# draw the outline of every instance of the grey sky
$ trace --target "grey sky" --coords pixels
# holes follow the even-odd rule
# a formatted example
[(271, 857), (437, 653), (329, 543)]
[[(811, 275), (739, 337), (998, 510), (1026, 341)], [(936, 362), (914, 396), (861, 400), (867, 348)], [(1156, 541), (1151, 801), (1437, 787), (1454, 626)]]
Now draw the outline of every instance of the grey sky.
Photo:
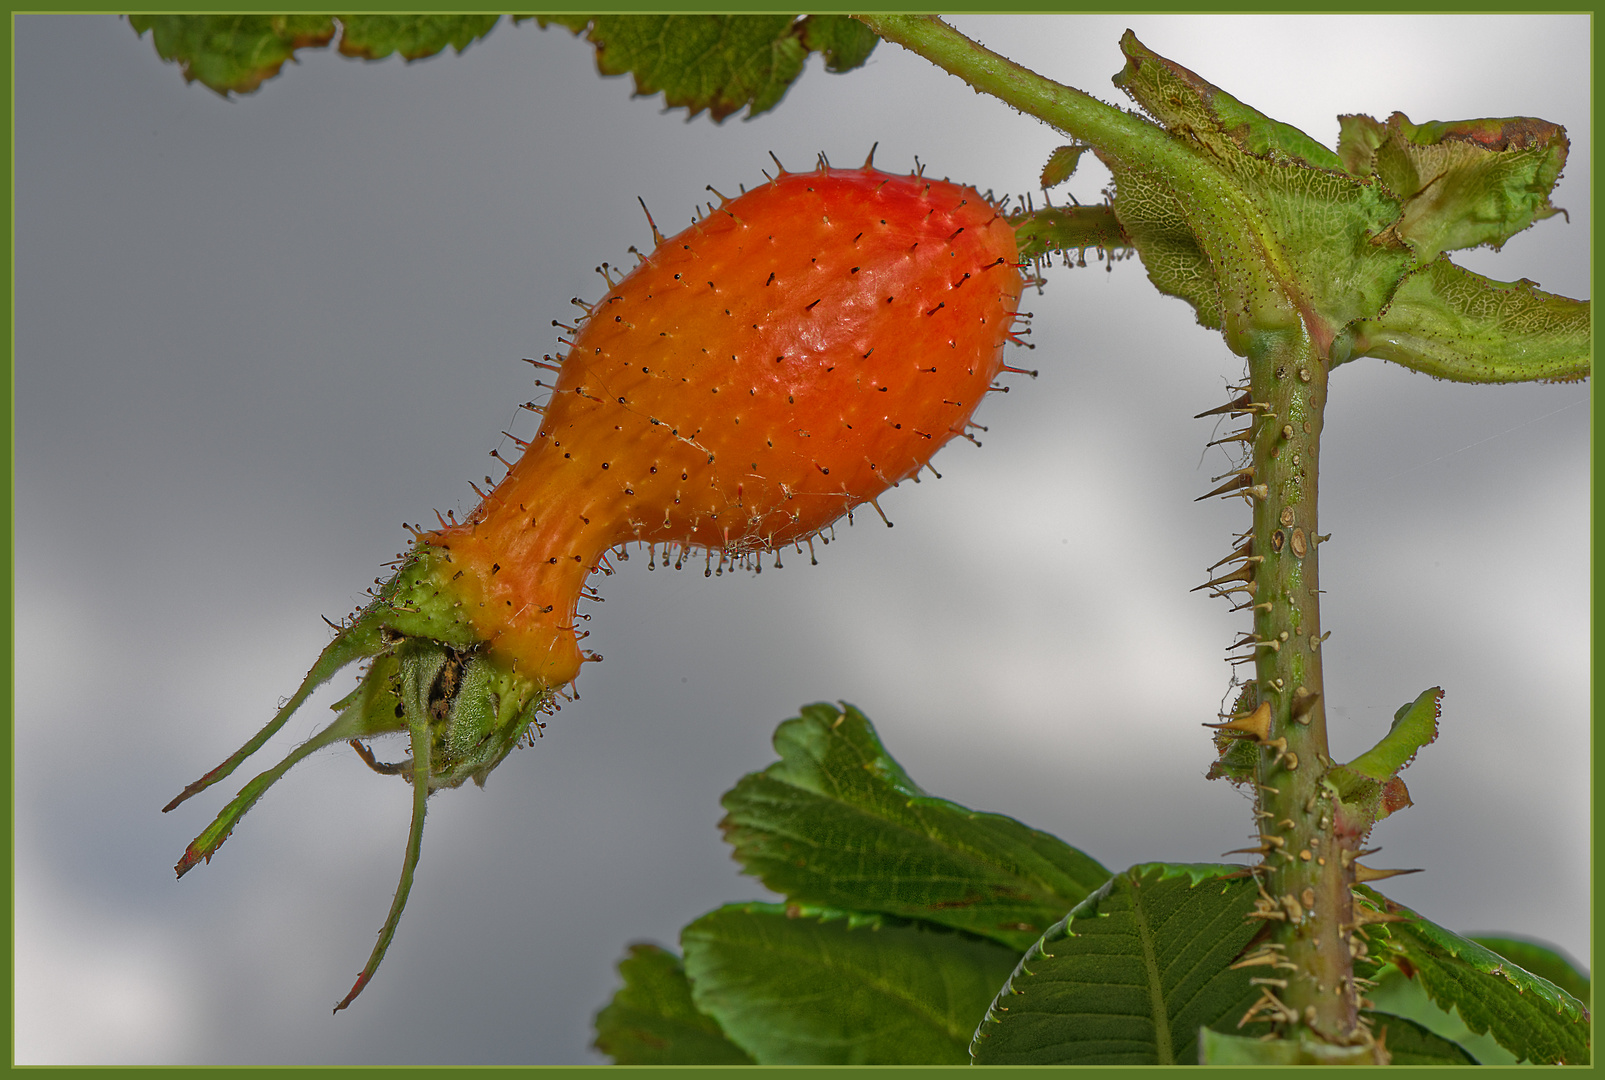
[[(1249, 803), (1227, 784), (1206, 782), (1210, 721), (1230, 677), (1221, 655), (1245, 621), (1190, 590), (1248, 520), (1236, 504), (1192, 502), (1229, 463), (1201, 420), (1242, 366), (1182, 303), (1156, 294), (1136, 261), (1054, 273), (1033, 309), (1036, 379), (986, 402), (984, 449), (957, 443), (935, 461), (943, 476), (882, 499), (895, 530), (862, 515), (809, 565), (710, 580), (630, 562), (604, 582), (587, 644), (604, 654), (534, 749), (516, 752), (486, 785), (436, 797), (413, 901), (378, 980), (345, 1015), (328, 1014), (364, 961), (396, 882), (409, 790), (333, 750), (299, 767), (256, 807), (211, 864), (175, 883), (171, 865), (235, 786), (161, 816), (166, 799), (232, 751), (296, 685), (340, 618), (433, 509), (462, 511), (534, 386), (523, 357), (551, 350), (570, 298), (601, 295), (592, 267), (651, 240), (637, 195), (667, 232), (685, 225), (706, 190), (759, 182), (772, 150), (791, 168), (858, 162), (876, 140), (881, 168), (925, 168), (1000, 193), (1030, 191), (1056, 135), (889, 45), (847, 77), (812, 66), (773, 115), (714, 126), (596, 76), (591, 51), (564, 31), (502, 26), (466, 52), (408, 66), (312, 54), (251, 97), (230, 103), (183, 79), (114, 15), (16, 19), (16, 1052), (19, 1063), (548, 1064), (591, 1061), (589, 1020), (616, 986), (612, 966), (633, 939), (674, 944), (678, 927), (719, 903), (766, 895), (729, 860), (716, 830), (721, 792), (773, 759), (769, 734), (802, 703), (843, 698), (863, 708), (913, 777), (932, 792), (1057, 833), (1107, 864), (1214, 859), (1249, 835)], [(1426, 867), (1385, 891), (1449, 927), (1541, 937), (1588, 956), (1589, 387), (1465, 387), (1361, 360), (1334, 375), (1322, 474), (1327, 685), (1338, 756), (1362, 751), (1425, 686), (1445, 686), (1443, 734), (1406, 773), (1417, 806), (1378, 827), (1381, 865)], [(1569, 212), (1463, 264), (1574, 296), (1589, 295), (1589, 28), (1586, 16), (1002, 17), (956, 20), (998, 51), (1112, 101), (1121, 30), (1330, 145), (1340, 111), (1430, 119), (1533, 114), (1567, 125), (1574, 152), (1555, 200)], [(268, 749), (278, 753), (311, 732), (334, 692), (322, 694)], [(1088, 160), (1069, 188), (1093, 202), (1108, 178)]]

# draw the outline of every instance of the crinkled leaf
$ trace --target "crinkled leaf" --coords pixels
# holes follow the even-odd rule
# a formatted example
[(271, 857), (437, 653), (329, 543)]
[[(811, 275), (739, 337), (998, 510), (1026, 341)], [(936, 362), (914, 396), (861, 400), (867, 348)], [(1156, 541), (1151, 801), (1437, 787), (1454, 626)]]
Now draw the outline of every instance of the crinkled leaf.
[(1414, 124), (1397, 111), (1387, 121), (1384, 134), (1371, 151), (1371, 166), (1377, 176), (1404, 204), (1395, 231), (1414, 248), (1420, 262), (1429, 262), (1441, 252), (1486, 245), (1498, 248), (1514, 234), (1559, 212), (1548, 199), (1566, 161), (1569, 144), (1562, 127), (1539, 119), (1523, 117)]
[(801, 26), (792, 15), (631, 14), (586, 16), (537, 16), (541, 26), (557, 23), (586, 36), (595, 48), (599, 72), (605, 75), (632, 74), (639, 97), (663, 93), (667, 107), (685, 107), (694, 116), (706, 109), (717, 121), (746, 107), (748, 119), (773, 108), (802, 71), (809, 48), (803, 43)]
[(625, 983), (595, 1018), (595, 1048), (622, 1065), (689, 1065), (752, 1064), (752, 1058), (727, 1039), (717, 1021), (696, 1009), (680, 957), (655, 945), (640, 943), (632, 945), (617, 969)]
[(1389, 961), (1411, 976), (1440, 1008), (1457, 1010), (1471, 1032), (1492, 1034), (1499, 1044), (1520, 1058), (1539, 1063), (1587, 1064), (1592, 1057), (1588, 1007), (1550, 981), (1529, 972), (1487, 948), (1428, 921), (1416, 913), (1363, 886), (1356, 889), (1356, 906), (1397, 916), (1400, 920), (1366, 927), (1372, 942), (1368, 962), (1373, 966)]
[(339, 16), (343, 30), (338, 50), (344, 55), (368, 59), (381, 59), (397, 53), (409, 61), (436, 55), (449, 46), (460, 54), (468, 45), (489, 33), (501, 16), (494, 14), (440, 14), (408, 13), (404, 14), (368, 14)]
[(746, 775), (722, 800), (728, 816), (720, 824), (738, 862), (770, 888), (798, 902), (917, 918), (994, 939), (1018, 953), (1109, 876), (1096, 861), (1055, 838), (1001, 815), (974, 812), (953, 802), (927, 796), (886, 752), (869, 720), (854, 707), (814, 704), (777, 728), (773, 742), (782, 759), (762, 772)]
[(157, 53), (163, 60), (179, 64), (186, 82), (197, 81), (221, 94), (253, 92), (263, 81), (276, 75), (284, 63), (300, 48), (326, 46), (336, 32), (332, 15), (207, 15), (149, 14), (127, 16), (132, 27), (141, 38), (149, 29)]
[(841, 74), (864, 65), (880, 39), (864, 24), (846, 15), (816, 14), (805, 17), (801, 22), (802, 41), (807, 50), (822, 53), (827, 71)]
[(686, 926), (680, 938), (696, 1007), (717, 1020), (730, 1039), (761, 1064), (964, 1064), (971, 1032), (1018, 958), (1014, 950), (961, 933), (807, 906), (756, 903), (724, 906)]
[(1185, 168), (1137, 141), (1117, 152), (1101, 147), (1099, 153), (1116, 177), (1115, 211), (1158, 288), (1192, 303), (1202, 324), (1222, 329), (1233, 350), (1245, 354), (1254, 331), (1289, 329), (1310, 316), (1330, 331), (1379, 312), (1414, 260), (1408, 246), (1384, 230), (1398, 218), (1399, 204), (1381, 187), (1346, 175), (1337, 156), (1290, 126), (1272, 121), (1182, 68), (1151, 53), (1129, 31), (1120, 42), (1129, 62), (1115, 81), (1167, 127), (1174, 147), (1187, 153)]
[(1535, 380), (1565, 381), (1586, 378), (1591, 372), (1591, 303), (1542, 292), (1530, 281), (1498, 282), (1468, 271), (1441, 257), (1408, 275), (1379, 317), (1355, 325), (1351, 356), (1372, 355), (1433, 376), (1456, 381), (1496, 383)]
[(1197, 1032), (1203, 1027), (1237, 1034), (1262, 1035), (1269, 1026), (1256, 1021), (1239, 1030), (1236, 1025), (1261, 992), (1249, 983), (1257, 968), (1230, 969), (1262, 927), (1248, 917), (1257, 895), (1254, 883), (1236, 867), (1145, 864), (1119, 874), (1085, 900), (1026, 953), (976, 1032), (971, 1052), (978, 1064), (1164, 1064), (1197, 1062)]
[(1107, 205), (1096, 205), (1039, 209), (1010, 216), (1008, 220), (1015, 229), (1020, 259), (1026, 261), (1054, 252), (1084, 252), (1088, 247), (1111, 251), (1127, 248), (1127, 244), (1111, 207)]

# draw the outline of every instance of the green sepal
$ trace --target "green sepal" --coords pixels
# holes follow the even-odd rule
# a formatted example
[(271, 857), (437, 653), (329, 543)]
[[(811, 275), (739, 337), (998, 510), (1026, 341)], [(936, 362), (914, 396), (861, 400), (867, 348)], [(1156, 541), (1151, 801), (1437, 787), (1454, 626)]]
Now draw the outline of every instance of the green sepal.
[(716, 1019), (727, 1036), (760, 1064), (965, 1064), (971, 1031), (1018, 958), (1016, 951), (966, 934), (883, 916), (797, 904), (750, 903), (723, 906), (688, 925), (681, 934), (685, 968), (698, 1010)]
[(1497, 383), (1538, 380), (1573, 381), (1591, 375), (1591, 303), (1543, 292), (1532, 281), (1498, 282), (1457, 266), (1443, 256), (1407, 275), (1385, 308), (1374, 318), (1356, 323), (1346, 334), (1344, 346), (1333, 350), (1334, 364), (1359, 356), (1374, 356), (1438, 378), (1462, 382)]
[(1138, 139), (1117, 151), (1102, 145), (1097, 150), (1116, 178), (1114, 210), (1156, 287), (1193, 305), (1201, 324), (1222, 330), (1231, 350), (1247, 356), (1261, 334), (1294, 332), (1301, 324), (1319, 338), (1379, 312), (1414, 261), (1410, 248), (1385, 230), (1399, 217), (1399, 203), (1379, 184), (1359, 180), (1343, 171), (1338, 157), (1292, 127), (1268, 119), (1186, 70), (1152, 53), (1128, 31), (1121, 43), (1129, 64), (1115, 80), (1166, 127), (1171, 151), (1162, 153)]
[(1269, 1031), (1269, 1024), (1255, 1020), (1240, 1028), (1236, 1026), (1261, 994), (1252, 968), (1231, 968), (1259, 934), (1262, 925), (1251, 917), (1258, 891), (1244, 867), (1199, 864), (1143, 864), (1118, 874), (1074, 909), (1028, 950), (977, 1030), (970, 1050), (976, 1064), (1195, 1064), (1200, 1027), (1259, 1036)]
[(728, 814), (720, 824), (735, 859), (771, 889), (801, 903), (906, 917), (959, 929), (1002, 943), (1017, 953), (1110, 876), (1100, 863), (1056, 838), (1001, 815), (978, 812), (926, 794), (887, 753), (870, 721), (851, 705), (814, 704), (778, 727), (773, 742), (782, 760), (739, 781), (721, 800)]
[(681, 958), (653, 944), (633, 943), (617, 967), (624, 984), (596, 1016), (594, 1048), (620, 1065), (701, 1065), (754, 1064), (752, 1057), (729, 1040), (716, 1020), (696, 1008)]
[(1367, 887), (1355, 887), (1356, 914), (1368, 919), (1365, 929), (1370, 940), (1369, 953), (1356, 963), (1356, 973), (1375, 978), (1389, 962), (1416, 981), (1429, 998), (1445, 1011), (1456, 1010), (1472, 1033), (1489, 1034), (1514, 1056), (1540, 1064), (1588, 1064), (1591, 1060), (1590, 1014), (1586, 1005), (1558, 986), (1480, 944), (1437, 925)]
[(1322, 169), (1342, 169), (1339, 156), (1297, 128), (1266, 116), (1184, 67), (1149, 50), (1128, 30), (1119, 43), (1127, 59), (1126, 67), (1112, 81), (1173, 134), (1191, 138), (1218, 149), (1232, 148), (1259, 157), (1280, 156)]
[(1497, 249), (1515, 234), (1559, 212), (1548, 198), (1566, 162), (1569, 144), (1562, 127), (1546, 121), (1524, 117), (1413, 124), (1404, 114), (1395, 112), (1383, 126), (1366, 116), (1342, 118), (1347, 165), (1366, 167), (1402, 202), (1401, 215), (1393, 230), (1415, 250), (1419, 262), (1429, 263), (1442, 252), (1487, 245)]
[(1010, 215), (1006, 218), (1015, 231), (1018, 253), (1021, 261), (1029, 261), (1056, 252), (1083, 252), (1090, 247), (1111, 252), (1129, 247), (1111, 206), (1105, 205), (1042, 208)]

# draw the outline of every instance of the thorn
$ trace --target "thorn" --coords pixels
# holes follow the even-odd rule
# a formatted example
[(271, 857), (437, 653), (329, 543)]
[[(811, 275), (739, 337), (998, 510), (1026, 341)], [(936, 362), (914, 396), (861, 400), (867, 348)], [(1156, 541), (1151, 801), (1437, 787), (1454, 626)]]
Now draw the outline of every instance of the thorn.
[(1222, 406), (1198, 414), (1193, 418), (1200, 419), (1215, 415), (1228, 414), (1238, 414), (1257, 411), (1268, 412), (1269, 404), (1252, 402), (1250, 392), (1245, 390), (1241, 396)]
[(1310, 722), (1309, 715), (1321, 697), (1321, 693), (1309, 691), (1304, 686), (1299, 686), (1294, 690), (1291, 707), (1291, 715), (1293, 720), (1306, 725)]
[(1206, 569), (1211, 571), (1229, 562), (1253, 558), (1256, 561), (1262, 561), (1263, 557), (1251, 556), (1252, 544), (1252, 539), (1244, 542), (1229, 555)]
[(878, 146), (878, 140), (872, 145), (862, 168), (866, 170), (873, 168), (873, 161), (874, 155)]
[(1210, 588), (1217, 588), (1221, 585), (1234, 581), (1250, 582), (1254, 581), (1254, 564), (1246, 561), (1243, 566), (1231, 573), (1211, 580), (1189, 591), (1195, 592)]
[(1375, 869), (1364, 866), (1357, 862), (1351, 862), (1351, 868), (1354, 873), (1354, 879), (1356, 883), (1362, 883), (1389, 878), (1401, 875), (1422, 872), (1422, 868), (1408, 869)]
[(1253, 427), (1248, 427), (1240, 431), (1222, 438), (1206, 443), (1206, 447), (1214, 446), (1232, 442), (1236, 442), (1247, 443), (1252, 442), (1253, 437), (1251, 433)]
[(1268, 740), (1272, 714), (1269, 702), (1264, 702), (1250, 713), (1233, 717), (1229, 722), (1203, 725), (1237, 737), (1251, 737), (1258, 743), (1263, 744)]
[(1237, 475), (1225, 483), (1205, 494), (1198, 497), (1193, 501), (1200, 501), (1218, 495), (1233, 494), (1250, 486), (1252, 479), (1252, 471), (1247, 471)]

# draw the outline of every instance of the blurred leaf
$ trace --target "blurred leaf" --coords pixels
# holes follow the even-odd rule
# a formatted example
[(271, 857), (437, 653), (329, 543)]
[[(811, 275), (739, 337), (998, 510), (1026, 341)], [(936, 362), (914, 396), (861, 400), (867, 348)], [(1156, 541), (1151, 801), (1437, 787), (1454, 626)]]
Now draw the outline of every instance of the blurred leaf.
[(824, 57), (826, 69), (834, 73), (845, 73), (864, 64), (880, 39), (862, 23), (845, 15), (817, 14), (805, 17), (801, 24), (803, 43), (808, 50), (820, 52)]
[(1254, 968), (1230, 969), (1263, 927), (1247, 917), (1257, 896), (1255, 884), (1236, 867), (1144, 864), (1120, 873), (1079, 905), (1027, 952), (976, 1032), (972, 1052), (977, 1064), (1196, 1064), (1199, 1028), (1256, 1036), (1268, 1032), (1269, 1024), (1254, 1022), (1238, 1030), (1237, 1023), (1261, 994), (1250, 983)]
[(343, 31), (338, 50), (344, 55), (366, 59), (381, 59), (396, 52), (408, 61), (436, 55), (450, 45), (460, 54), (469, 44), (489, 33), (501, 16), (494, 14), (463, 15), (410, 13), (395, 15), (340, 15)]
[(925, 794), (884, 750), (872, 724), (855, 708), (815, 703), (778, 727), (773, 742), (782, 759), (762, 772), (746, 775), (721, 801), (729, 814), (720, 824), (738, 862), (771, 889), (801, 903), (910, 917), (964, 930), (1003, 943), (1016, 955), (1110, 875), (1099, 863), (1056, 838), (1001, 815), (981, 813)]
[(1009, 215), (1008, 220), (1015, 229), (1020, 260), (1025, 261), (1053, 252), (1084, 251), (1088, 247), (1111, 251), (1129, 248), (1110, 205), (1052, 207)]
[(1384, 1043), (1394, 1065), (1472, 1065), (1488, 1063), (1469, 1053), (1465, 1047), (1410, 1019), (1377, 1011), (1367, 1011), (1363, 1014), (1371, 1023), (1374, 1031)]
[[(1342, 1046), (1326, 1043), (1301, 1030), (1297, 1036), (1270, 1040), (1202, 1028), (1198, 1031), (1200, 1064), (1216, 1066), (1318, 1065), (1337, 1065), (1358, 1066), (1379, 1064), (1376, 1048), (1366, 1045)], [(1464, 1063), (1464, 1055), (1453, 1060)]]
[(598, 69), (604, 75), (632, 74), (638, 97), (663, 93), (667, 107), (685, 107), (693, 117), (705, 109), (718, 121), (746, 107), (749, 119), (774, 107), (801, 73), (810, 48), (825, 48), (828, 68), (841, 72), (859, 64), (869, 54), (859, 30), (840, 24), (846, 17), (814, 17), (826, 20), (815, 25), (790, 15), (618, 14), (589, 16), (537, 15), (542, 27), (556, 23), (585, 36), (595, 46)]
[(680, 958), (655, 945), (641, 943), (630, 945), (628, 954), (617, 967), (625, 983), (595, 1018), (595, 1048), (622, 1065), (690, 1065), (751, 1064), (753, 1059), (727, 1039), (716, 1021), (696, 1009)]
[(1568, 381), (1587, 377), (1591, 371), (1591, 304), (1544, 292), (1525, 279), (1512, 283), (1496, 282), (1462, 268), (1442, 257), (1408, 275), (1379, 316), (1354, 325), (1351, 356), (1372, 355), (1439, 378), (1457, 381), (1495, 383), (1535, 380)]
[(399, 53), (409, 61), (435, 55), (450, 45), (459, 52), (492, 30), (500, 15), (415, 14), (393, 15), (165, 15), (128, 15), (130, 24), (140, 37), (149, 29), (159, 57), (180, 64), (185, 81), (198, 81), (222, 95), (253, 92), (301, 48), (325, 48), (334, 37), (337, 17), (343, 32), (338, 51), (348, 56), (376, 59)]
[(336, 31), (331, 15), (164, 15), (128, 15), (131, 26), (141, 38), (148, 29), (160, 59), (179, 64), (186, 82), (197, 81), (221, 94), (253, 92), (264, 80), (275, 76), (283, 65), (300, 48), (326, 46)]
[(680, 937), (695, 1003), (760, 1064), (965, 1064), (971, 1032), (1018, 958), (1011, 949), (967, 935), (916, 924), (807, 906), (756, 903), (724, 906), (688, 925)]
[(1531, 973), (1485, 947), (1441, 927), (1363, 886), (1356, 888), (1356, 911), (1370, 910), (1400, 919), (1368, 927), (1373, 964), (1390, 962), (1419, 983), (1427, 995), (1444, 1010), (1455, 1009), (1472, 1032), (1489, 1033), (1516, 1057), (1537, 1063), (1587, 1064), (1591, 1059), (1590, 1015), (1584, 1004), (1548, 980)]
[(1415, 249), (1419, 262), (1428, 263), (1442, 252), (1484, 245), (1500, 248), (1511, 236), (1559, 212), (1548, 200), (1567, 158), (1569, 144), (1562, 127), (1539, 119), (1522, 117), (1413, 124), (1402, 113), (1391, 115), (1380, 137), (1368, 131), (1365, 142), (1376, 140), (1369, 159), (1375, 174), (1403, 203), (1401, 215), (1393, 229)]

